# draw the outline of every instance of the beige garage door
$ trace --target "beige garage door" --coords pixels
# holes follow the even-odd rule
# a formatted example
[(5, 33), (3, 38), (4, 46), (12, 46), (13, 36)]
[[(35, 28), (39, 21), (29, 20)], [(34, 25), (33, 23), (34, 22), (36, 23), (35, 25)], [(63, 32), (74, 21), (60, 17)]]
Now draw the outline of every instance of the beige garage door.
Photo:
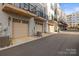
[(18, 38), (27, 37), (28, 33), (28, 25), (25, 21), (21, 22), (23, 21), (19, 21), (15, 22), (14, 20), (13, 25), (13, 38)]
[(43, 32), (43, 25), (40, 24), (36, 24), (36, 32), (39, 31), (39, 32)]
[(50, 32), (54, 32), (54, 26), (49, 25), (49, 30)]

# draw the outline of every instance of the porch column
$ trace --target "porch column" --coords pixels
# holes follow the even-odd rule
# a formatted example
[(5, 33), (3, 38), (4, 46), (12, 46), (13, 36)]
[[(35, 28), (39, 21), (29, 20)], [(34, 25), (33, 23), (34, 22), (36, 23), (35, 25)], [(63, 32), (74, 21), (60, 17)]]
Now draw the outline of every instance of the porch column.
[(30, 17), (29, 24), (29, 35), (31, 35), (31, 36), (35, 34), (35, 24), (34, 17), (32, 17), (31, 19)]
[(8, 21), (8, 29), (9, 37), (12, 38), (12, 34), (13, 30), (12, 32), (13, 29), (12, 24), (13, 26), (12, 19), (11, 17)]
[(47, 34), (48, 30), (48, 19), (45, 23), (45, 31)]
[(45, 22), (43, 22), (43, 34), (45, 31)]

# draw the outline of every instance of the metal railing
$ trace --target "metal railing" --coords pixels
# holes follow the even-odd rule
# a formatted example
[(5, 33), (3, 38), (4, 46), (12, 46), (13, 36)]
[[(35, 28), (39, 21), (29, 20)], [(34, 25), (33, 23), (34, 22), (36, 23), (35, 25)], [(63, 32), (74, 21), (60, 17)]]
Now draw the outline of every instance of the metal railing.
[(42, 11), (36, 9), (40, 6), (35, 6), (30, 3), (10, 3), (8, 4), (13, 5), (17, 7), (18, 8), (20, 8), (31, 12), (32, 13), (37, 15), (46, 19), (48, 19), (48, 15), (46, 15), (46, 13)]

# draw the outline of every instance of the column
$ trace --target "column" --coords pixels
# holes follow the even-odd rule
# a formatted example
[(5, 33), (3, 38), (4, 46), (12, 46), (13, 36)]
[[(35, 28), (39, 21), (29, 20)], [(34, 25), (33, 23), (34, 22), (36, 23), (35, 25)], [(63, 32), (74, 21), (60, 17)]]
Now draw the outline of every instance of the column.
[(30, 17), (29, 24), (29, 35), (31, 36), (35, 34), (35, 24), (34, 17), (32, 17), (31, 19)]
[(9, 38), (12, 38), (12, 34), (13, 26), (12, 28), (13, 23), (12, 22), (12, 17), (9, 21), (8, 19), (9, 24), (8, 22), (8, 33), (10, 34), (7, 34), (11, 37)]
[(48, 30), (48, 19), (45, 23), (45, 31), (47, 34)]

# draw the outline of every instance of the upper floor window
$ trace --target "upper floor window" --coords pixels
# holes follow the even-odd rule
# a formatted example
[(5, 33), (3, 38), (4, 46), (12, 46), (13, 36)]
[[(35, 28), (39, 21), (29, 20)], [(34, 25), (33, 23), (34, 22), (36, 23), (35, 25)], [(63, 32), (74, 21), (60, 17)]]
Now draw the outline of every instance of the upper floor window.
[(4, 5), (4, 3), (1, 4)]
[(23, 23), (27, 24), (28, 22), (29, 21), (22, 20), (22, 24)]
[(21, 20), (13, 18), (13, 22), (21, 23)]
[(53, 6), (51, 2), (50, 6), (53, 11)]
[(0, 35), (2, 32), (2, 23), (0, 23)]

